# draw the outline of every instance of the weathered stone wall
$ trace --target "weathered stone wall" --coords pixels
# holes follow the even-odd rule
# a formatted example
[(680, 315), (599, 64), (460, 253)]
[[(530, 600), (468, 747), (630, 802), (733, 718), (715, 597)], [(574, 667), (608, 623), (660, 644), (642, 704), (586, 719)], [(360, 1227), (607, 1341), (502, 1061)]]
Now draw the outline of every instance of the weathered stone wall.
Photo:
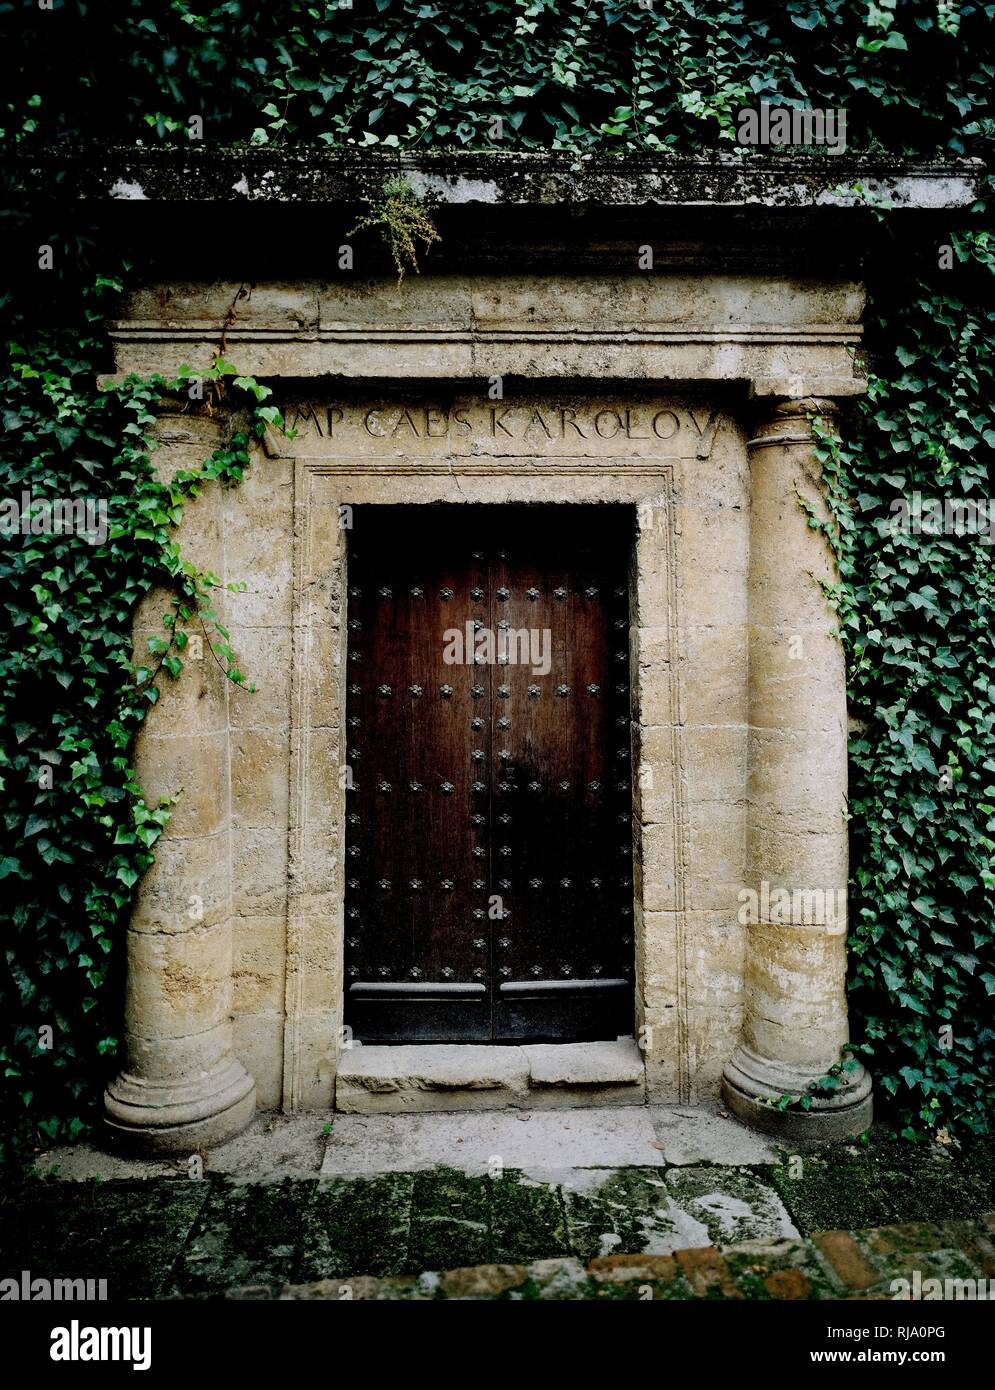
[[(230, 719), (233, 948), (233, 1002), (236, 1050), (255, 1079), (260, 1107), (273, 1108), (281, 1105), (287, 938), (289, 789), (293, 592), (293, 467), (289, 461), (258, 457), (241, 485), (227, 492), (225, 500), (225, 580), (232, 584), (246, 583), (245, 591), (227, 595), (233, 646), (255, 693), (233, 686), (229, 697)], [(335, 706), (327, 710), (328, 725), (335, 727)]]
[[(193, 557), (246, 589), (224, 594), (224, 611), (241, 667), (259, 687), (255, 695), (227, 684), (207, 650), (153, 710), (139, 750), (139, 772), (151, 793), (184, 791), (141, 895), (129, 943), (129, 1068), (108, 1094), (126, 1091), (121, 1129), (169, 1128), (177, 1102), (200, 1138), (228, 1131), (252, 1099), (263, 1108), (320, 1108), (333, 1102), (343, 998), (342, 929), (344, 622), (349, 533), (339, 508), (394, 504), (557, 503), (594, 503), (631, 509), (635, 523), (630, 582), (636, 996), (650, 1100), (692, 1101), (725, 1093), (758, 1124), (769, 1113), (754, 1098), (805, 1084), (834, 1061), (847, 1034), (842, 989), (846, 937), (791, 918), (741, 922), (743, 888), (845, 889), (845, 698), (831, 614), (816, 581), (833, 573), (825, 539), (810, 528), (798, 494), (819, 501), (808, 396), (847, 397), (863, 388), (853, 360), (863, 293), (850, 281), (670, 271), (651, 276), (443, 275), (404, 284), (351, 280), (255, 285), (229, 332), (229, 357), (272, 383), (295, 437), (268, 434), (241, 487), (207, 493), (189, 509), (182, 540)], [(165, 371), (207, 358), (233, 287), (191, 283), (154, 286), (136, 294), (113, 329), (120, 370)], [(164, 419), (160, 467), (189, 466), (209, 451), (215, 422), (193, 411)], [(139, 634), (159, 627), (154, 602), (139, 614)], [(183, 1147), (186, 1118), (161, 1143)], [(503, 379), (503, 399), (488, 399), (495, 377)]]
[[(228, 685), (209, 655), (164, 692), (143, 739), (142, 764), (151, 791), (184, 790), (162, 845), (161, 866), (179, 853), (216, 920), (229, 925), (235, 1052), (255, 1079), (260, 1106), (330, 1102), (342, 994), (340, 716), (344, 701), (339, 622), (348, 568), (348, 529), (340, 528), (338, 507), (406, 502), (593, 502), (631, 507), (638, 524), (632, 572), (633, 785), (637, 788), (635, 930), (640, 1023), (650, 1026), (646, 1051), (650, 1096), (674, 1100), (713, 1093), (742, 1027), (744, 929), (737, 920), (746, 842), (748, 471), (742, 429), (726, 404), (709, 397), (594, 396), (575, 391), (500, 403), (498, 434), (491, 434), (487, 399), (322, 399), (287, 403), (295, 440), (270, 439), (241, 486), (191, 510), (185, 531), (199, 559), (247, 588), (223, 597), (233, 643), (257, 693)], [(165, 453), (191, 464), (183, 433), (206, 429), (164, 421)], [(188, 839), (195, 822), (200, 840), (215, 836), (194, 869)], [(216, 729), (195, 733), (191, 710), (212, 710)], [(193, 690), (206, 682), (216, 689), (212, 706)], [(179, 912), (181, 880), (173, 876), (172, 912)], [(456, 415), (472, 422), (472, 435), (454, 431)], [(299, 1060), (284, 1057), (285, 1033)]]

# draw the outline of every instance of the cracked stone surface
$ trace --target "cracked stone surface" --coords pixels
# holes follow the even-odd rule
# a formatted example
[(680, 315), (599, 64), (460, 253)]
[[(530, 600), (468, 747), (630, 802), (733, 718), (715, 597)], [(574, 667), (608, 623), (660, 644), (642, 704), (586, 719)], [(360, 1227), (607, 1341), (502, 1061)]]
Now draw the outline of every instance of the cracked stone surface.
[(472, 1174), (486, 1173), (496, 1166), (529, 1170), (538, 1174), (560, 1174), (576, 1168), (662, 1165), (664, 1153), (656, 1147), (656, 1134), (646, 1107), (549, 1111), (502, 1111), (447, 1114), (337, 1116), (322, 1167), (322, 1175), (419, 1170), (444, 1165)]
[[(0, 1279), (28, 1270), (33, 1276), (107, 1279), (110, 1298), (212, 1297), (236, 1289), (238, 1297), (340, 1298), (345, 1280), (356, 1298), (544, 1298), (637, 1297), (640, 1281), (661, 1298), (718, 1297), (769, 1298), (878, 1297), (894, 1278), (995, 1278), (995, 1175), (989, 1141), (955, 1153), (878, 1141), (865, 1148), (838, 1146), (822, 1154), (741, 1165), (670, 1162), (666, 1151), (650, 1147), (648, 1160), (631, 1165), (532, 1171), (496, 1164), (484, 1175), (439, 1165), (414, 1171), (317, 1175), (318, 1119), (257, 1134), (257, 1147), (224, 1175), (214, 1153), (201, 1180), (174, 1166), (171, 1176), (83, 1182), (46, 1177), (0, 1188)], [(267, 1182), (248, 1178), (268, 1146), (281, 1162), (312, 1165), (306, 1179), (267, 1172)], [(525, 1132), (538, 1120), (562, 1123), (569, 1116), (545, 1112), (526, 1121), (500, 1116)], [(636, 1132), (644, 1138), (658, 1131), (660, 1116)], [(599, 1122), (616, 1120), (621, 1111), (598, 1111)], [(665, 1126), (687, 1121), (679, 1115), (663, 1118)], [(342, 1117), (369, 1125), (374, 1117)]]
[[(438, 1164), (470, 1172), (485, 1170), (496, 1153), (506, 1165), (567, 1178), (573, 1168), (626, 1166), (750, 1165), (779, 1163), (779, 1152), (769, 1140), (725, 1116), (717, 1107), (618, 1106), (585, 1108), (375, 1116), (314, 1112), (288, 1116), (260, 1114), (245, 1133), (208, 1153), (208, 1170), (242, 1181), (278, 1181), (289, 1178), (415, 1171)], [(187, 1177), (188, 1160), (140, 1159), (108, 1153), (91, 1143), (48, 1151), (37, 1159), (41, 1172), (55, 1170), (61, 1180)]]

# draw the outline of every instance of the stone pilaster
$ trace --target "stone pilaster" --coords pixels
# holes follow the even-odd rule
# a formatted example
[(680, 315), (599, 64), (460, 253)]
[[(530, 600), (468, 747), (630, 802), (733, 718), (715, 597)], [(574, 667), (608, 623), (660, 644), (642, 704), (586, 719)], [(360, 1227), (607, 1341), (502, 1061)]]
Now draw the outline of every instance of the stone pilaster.
[(848, 1036), (845, 988), (846, 952), (847, 825), (846, 820), (847, 728), (844, 662), (834, 616), (820, 584), (835, 579), (834, 557), (823, 533), (809, 519), (827, 517), (819, 460), (815, 459), (811, 415), (831, 413), (833, 402), (801, 399), (770, 404), (750, 440), (751, 488), (749, 587), (749, 719), (746, 889), (740, 910), (749, 920), (743, 1037), (723, 1075), (723, 1094), (731, 1109), (746, 1123), (790, 1138), (833, 1139), (860, 1133), (871, 1120), (871, 1077), (860, 1067), (834, 1095), (815, 1097), (810, 1110), (777, 1110), (763, 1099), (798, 1094), (839, 1060)]
[[(232, 1015), (232, 905), (227, 681), (198, 626), (191, 625), (184, 672), (175, 684), (163, 672), (158, 683), (162, 697), (150, 711), (134, 751), (138, 780), (151, 805), (161, 796), (181, 793), (165, 832), (156, 846), (156, 862), (142, 881), (127, 935), (127, 980), (125, 1010), (126, 1063), (105, 1094), (106, 1125), (115, 1138), (152, 1153), (187, 1153), (225, 1141), (246, 1126), (255, 1111), (255, 1082), (234, 1055)], [(161, 474), (198, 465), (216, 444), (217, 426), (210, 419), (168, 414), (162, 418), (155, 461)], [(181, 536), (185, 556), (218, 572), (223, 562), (223, 513), (220, 487), (207, 487), (197, 501), (187, 504)], [(170, 612), (168, 591), (150, 593), (135, 618), (136, 660), (146, 662), (146, 638), (163, 633), (162, 614)]]

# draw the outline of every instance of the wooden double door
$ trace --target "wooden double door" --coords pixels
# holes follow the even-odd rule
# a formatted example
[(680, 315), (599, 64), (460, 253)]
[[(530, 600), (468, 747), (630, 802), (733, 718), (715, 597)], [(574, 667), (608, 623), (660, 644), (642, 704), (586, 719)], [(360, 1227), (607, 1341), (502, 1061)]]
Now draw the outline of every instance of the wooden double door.
[(614, 1038), (633, 1028), (632, 791), (627, 563), (632, 521), (621, 507), (468, 506), (357, 507), (349, 537), (347, 688), (346, 1023), (366, 1043), (568, 1041)]

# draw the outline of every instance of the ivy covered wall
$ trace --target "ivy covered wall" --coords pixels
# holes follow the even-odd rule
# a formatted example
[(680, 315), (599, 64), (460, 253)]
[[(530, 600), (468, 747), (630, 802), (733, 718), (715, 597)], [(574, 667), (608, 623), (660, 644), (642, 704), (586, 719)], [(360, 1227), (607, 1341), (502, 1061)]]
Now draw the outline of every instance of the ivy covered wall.
[[(8, 64), (1, 99), (4, 147), (205, 143), (400, 149), (543, 149), (626, 154), (735, 150), (735, 110), (758, 102), (846, 109), (850, 151), (991, 159), (994, 6), (917, 0), (774, 0), (746, 5), (669, 0), (446, 0), (357, 0), (350, 6), (290, 0), (264, 5), (125, 0), (104, 7), (72, 0), (0, 3), (0, 32), (21, 65)], [(3, 954), (0, 958), (0, 1095), (6, 1130), (30, 1145), (80, 1133), (92, 1121), (103, 1075), (118, 1049), (117, 952), (134, 882), (147, 865), (168, 808), (145, 808), (129, 767), (130, 742), (160, 679), (179, 672), (183, 648), (168, 629), (135, 678), (128, 648), (130, 611), (154, 583), (173, 583), (180, 617), (200, 612), (226, 666), (234, 663), (210, 617), (212, 578), (184, 569), (175, 529), (188, 491), (237, 479), (252, 429), (275, 416), (255, 382), (230, 387), (248, 401), (247, 424), (203, 471), (166, 489), (151, 476), (147, 435), (160, 382), (99, 391), (95, 377), (107, 364), (102, 321), (129, 266), (107, 265), (99, 228), (77, 212), (57, 215), (35, 205), (42, 190), (16, 188), (4, 220), (5, 445), (0, 496), (103, 497), (112, 524), (102, 544), (67, 535), (4, 539), (0, 548), (0, 697)], [(983, 1129), (990, 1123), (995, 1076), (991, 997), (995, 990), (995, 661), (990, 537), (899, 533), (888, 522), (902, 496), (991, 498), (994, 494), (993, 250), (984, 200), (937, 242), (898, 246), (885, 208), (868, 254), (870, 390), (843, 442), (825, 441), (826, 466), (834, 486), (843, 583), (836, 597), (850, 668), (852, 746), (851, 1010), (856, 1038), (899, 1127), (912, 1138), (939, 1127)], [(239, 236), (223, 211), (209, 237)], [(220, 382), (237, 376), (220, 358), (212, 373)], [(39, 266), (38, 244), (52, 246), (51, 269)]]
[(36, 137), (55, 141), (82, 137), (103, 143), (186, 139), (191, 115), (203, 118), (203, 139), (217, 143), (288, 140), (364, 146), (687, 151), (732, 138), (734, 109), (755, 100), (847, 108), (850, 142), (859, 148), (924, 153), (982, 152), (991, 135), (991, 5), (914, 0), (756, 0), (727, 3), (717, 0), (445, 0), (355, 0), (348, 6), (292, 0), (263, 5), (234, 0), (212, 5), (183, 0), (119, 0), (112, 6), (56, 0), (53, 12), (41, 11), (34, 0), (0, 4), (3, 24), (25, 53), (21, 72), (4, 76), (10, 130), (19, 131), (28, 115)]

